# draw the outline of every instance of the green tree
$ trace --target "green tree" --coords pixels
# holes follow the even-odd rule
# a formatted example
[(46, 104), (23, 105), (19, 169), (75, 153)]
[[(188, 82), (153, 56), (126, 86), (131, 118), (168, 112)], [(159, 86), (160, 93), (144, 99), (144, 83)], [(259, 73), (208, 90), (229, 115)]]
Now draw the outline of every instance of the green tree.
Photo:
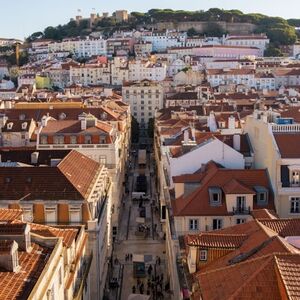
[(221, 37), (226, 33), (220, 25), (216, 23), (210, 22), (207, 25), (205, 30), (204, 33), (206, 36)]
[(193, 26), (191, 29), (190, 27), (187, 31), (187, 35), (190, 37), (197, 35), (198, 33)]
[(283, 55), (283, 54), (280, 49), (271, 44), (265, 51), (264, 54), (265, 57), (282, 57)]

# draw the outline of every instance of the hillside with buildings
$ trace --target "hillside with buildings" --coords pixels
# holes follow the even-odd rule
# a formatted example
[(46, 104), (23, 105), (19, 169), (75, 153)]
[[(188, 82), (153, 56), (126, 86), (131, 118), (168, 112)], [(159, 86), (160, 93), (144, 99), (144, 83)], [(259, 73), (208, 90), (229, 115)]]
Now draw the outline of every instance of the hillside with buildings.
[(118, 10), (113, 15), (92, 13), (87, 19), (79, 15), (65, 25), (47, 28), (42, 32), (35, 33), (24, 42), (12, 39), (1, 39), (0, 60), (0, 299), (103, 300), (199, 300), (240, 299), (263, 300), (300, 299), (300, 50), (295, 27), (297, 22), (255, 14), (211, 9), (205, 12), (154, 10), (143, 13)]

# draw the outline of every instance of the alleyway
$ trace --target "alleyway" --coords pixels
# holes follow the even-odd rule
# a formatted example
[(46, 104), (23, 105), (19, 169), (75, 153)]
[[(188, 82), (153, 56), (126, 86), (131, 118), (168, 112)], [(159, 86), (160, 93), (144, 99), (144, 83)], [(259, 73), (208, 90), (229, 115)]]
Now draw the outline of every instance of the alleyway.
[[(165, 290), (165, 286), (169, 280), (166, 278), (165, 257), (165, 243), (161, 229), (155, 185), (154, 159), (151, 152), (147, 154), (147, 166), (143, 169), (139, 169), (137, 158), (137, 153), (132, 153), (130, 166), (127, 179), (126, 186), (129, 192), (124, 199), (117, 240), (115, 241), (113, 255), (113, 273), (112, 277), (115, 277), (119, 287), (109, 290), (109, 296), (111, 300), (127, 300), (135, 286), (136, 294), (142, 292), (145, 296), (148, 292), (150, 299), (170, 299)], [(151, 200), (141, 202), (132, 199), (132, 191), (135, 191), (136, 179), (139, 174), (145, 174), (147, 178), (148, 188), (147, 194)], [(134, 277), (133, 266), (133, 262), (131, 258), (126, 259), (126, 254), (132, 254), (133, 258), (137, 255), (143, 255), (146, 267), (146, 277), (138, 279)], [(146, 234), (138, 232), (140, 211), (140, 206), (144, 206), (146, 211), (145, 223), (140, 226), (147, 228)], [(147, 272), (150, 265), (152, 269), (151, 276)]]

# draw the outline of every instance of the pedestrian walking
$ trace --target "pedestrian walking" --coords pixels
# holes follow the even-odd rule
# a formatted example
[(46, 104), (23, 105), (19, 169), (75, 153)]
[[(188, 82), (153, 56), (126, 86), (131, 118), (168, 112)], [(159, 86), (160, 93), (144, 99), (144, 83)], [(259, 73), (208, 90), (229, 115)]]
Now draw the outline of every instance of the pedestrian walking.
[(130, 261), (132, 261), (133, 256), (131, 252), (130, 255)]
[(132, 288), (132, 293), (135, 294), (136, 292), (136, 287), (134, 285)]

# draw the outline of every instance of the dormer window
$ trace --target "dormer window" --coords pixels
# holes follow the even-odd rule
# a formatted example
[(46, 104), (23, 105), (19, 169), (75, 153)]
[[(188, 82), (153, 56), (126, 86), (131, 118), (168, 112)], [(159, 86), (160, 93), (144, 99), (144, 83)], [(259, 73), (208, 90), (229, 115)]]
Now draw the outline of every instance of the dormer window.
[(40, 139), (42, 145), (43, 144), (47, 144), (47, 139), (48, 141), (47, 136), (41, 136), (41, 141)]
[(268, 201), (268, 191), (265, 187), (261, 186), (255, 186), (254, 188), (256, 192), (256, 196), (257, 204), (260, 205), (267, 205)]
[(222, 192), (220, 188), (218, 187), (209, 187), (209, 193), (210, 203), (212, 206), (216, 206), (221, 204), (221, 198)]
[(7, 125), (7, 129), (10, 130), (11, 130), (13, 126), (13, 122), (9, 122)]
[(23, 122), (22, 125), (22, 130), (26, 130), (27, 126), (27, 122)]
[(90, 135), (86, 135), (85, 138), (85, 144), (91, 144), (92, 142), (92, 137)]

